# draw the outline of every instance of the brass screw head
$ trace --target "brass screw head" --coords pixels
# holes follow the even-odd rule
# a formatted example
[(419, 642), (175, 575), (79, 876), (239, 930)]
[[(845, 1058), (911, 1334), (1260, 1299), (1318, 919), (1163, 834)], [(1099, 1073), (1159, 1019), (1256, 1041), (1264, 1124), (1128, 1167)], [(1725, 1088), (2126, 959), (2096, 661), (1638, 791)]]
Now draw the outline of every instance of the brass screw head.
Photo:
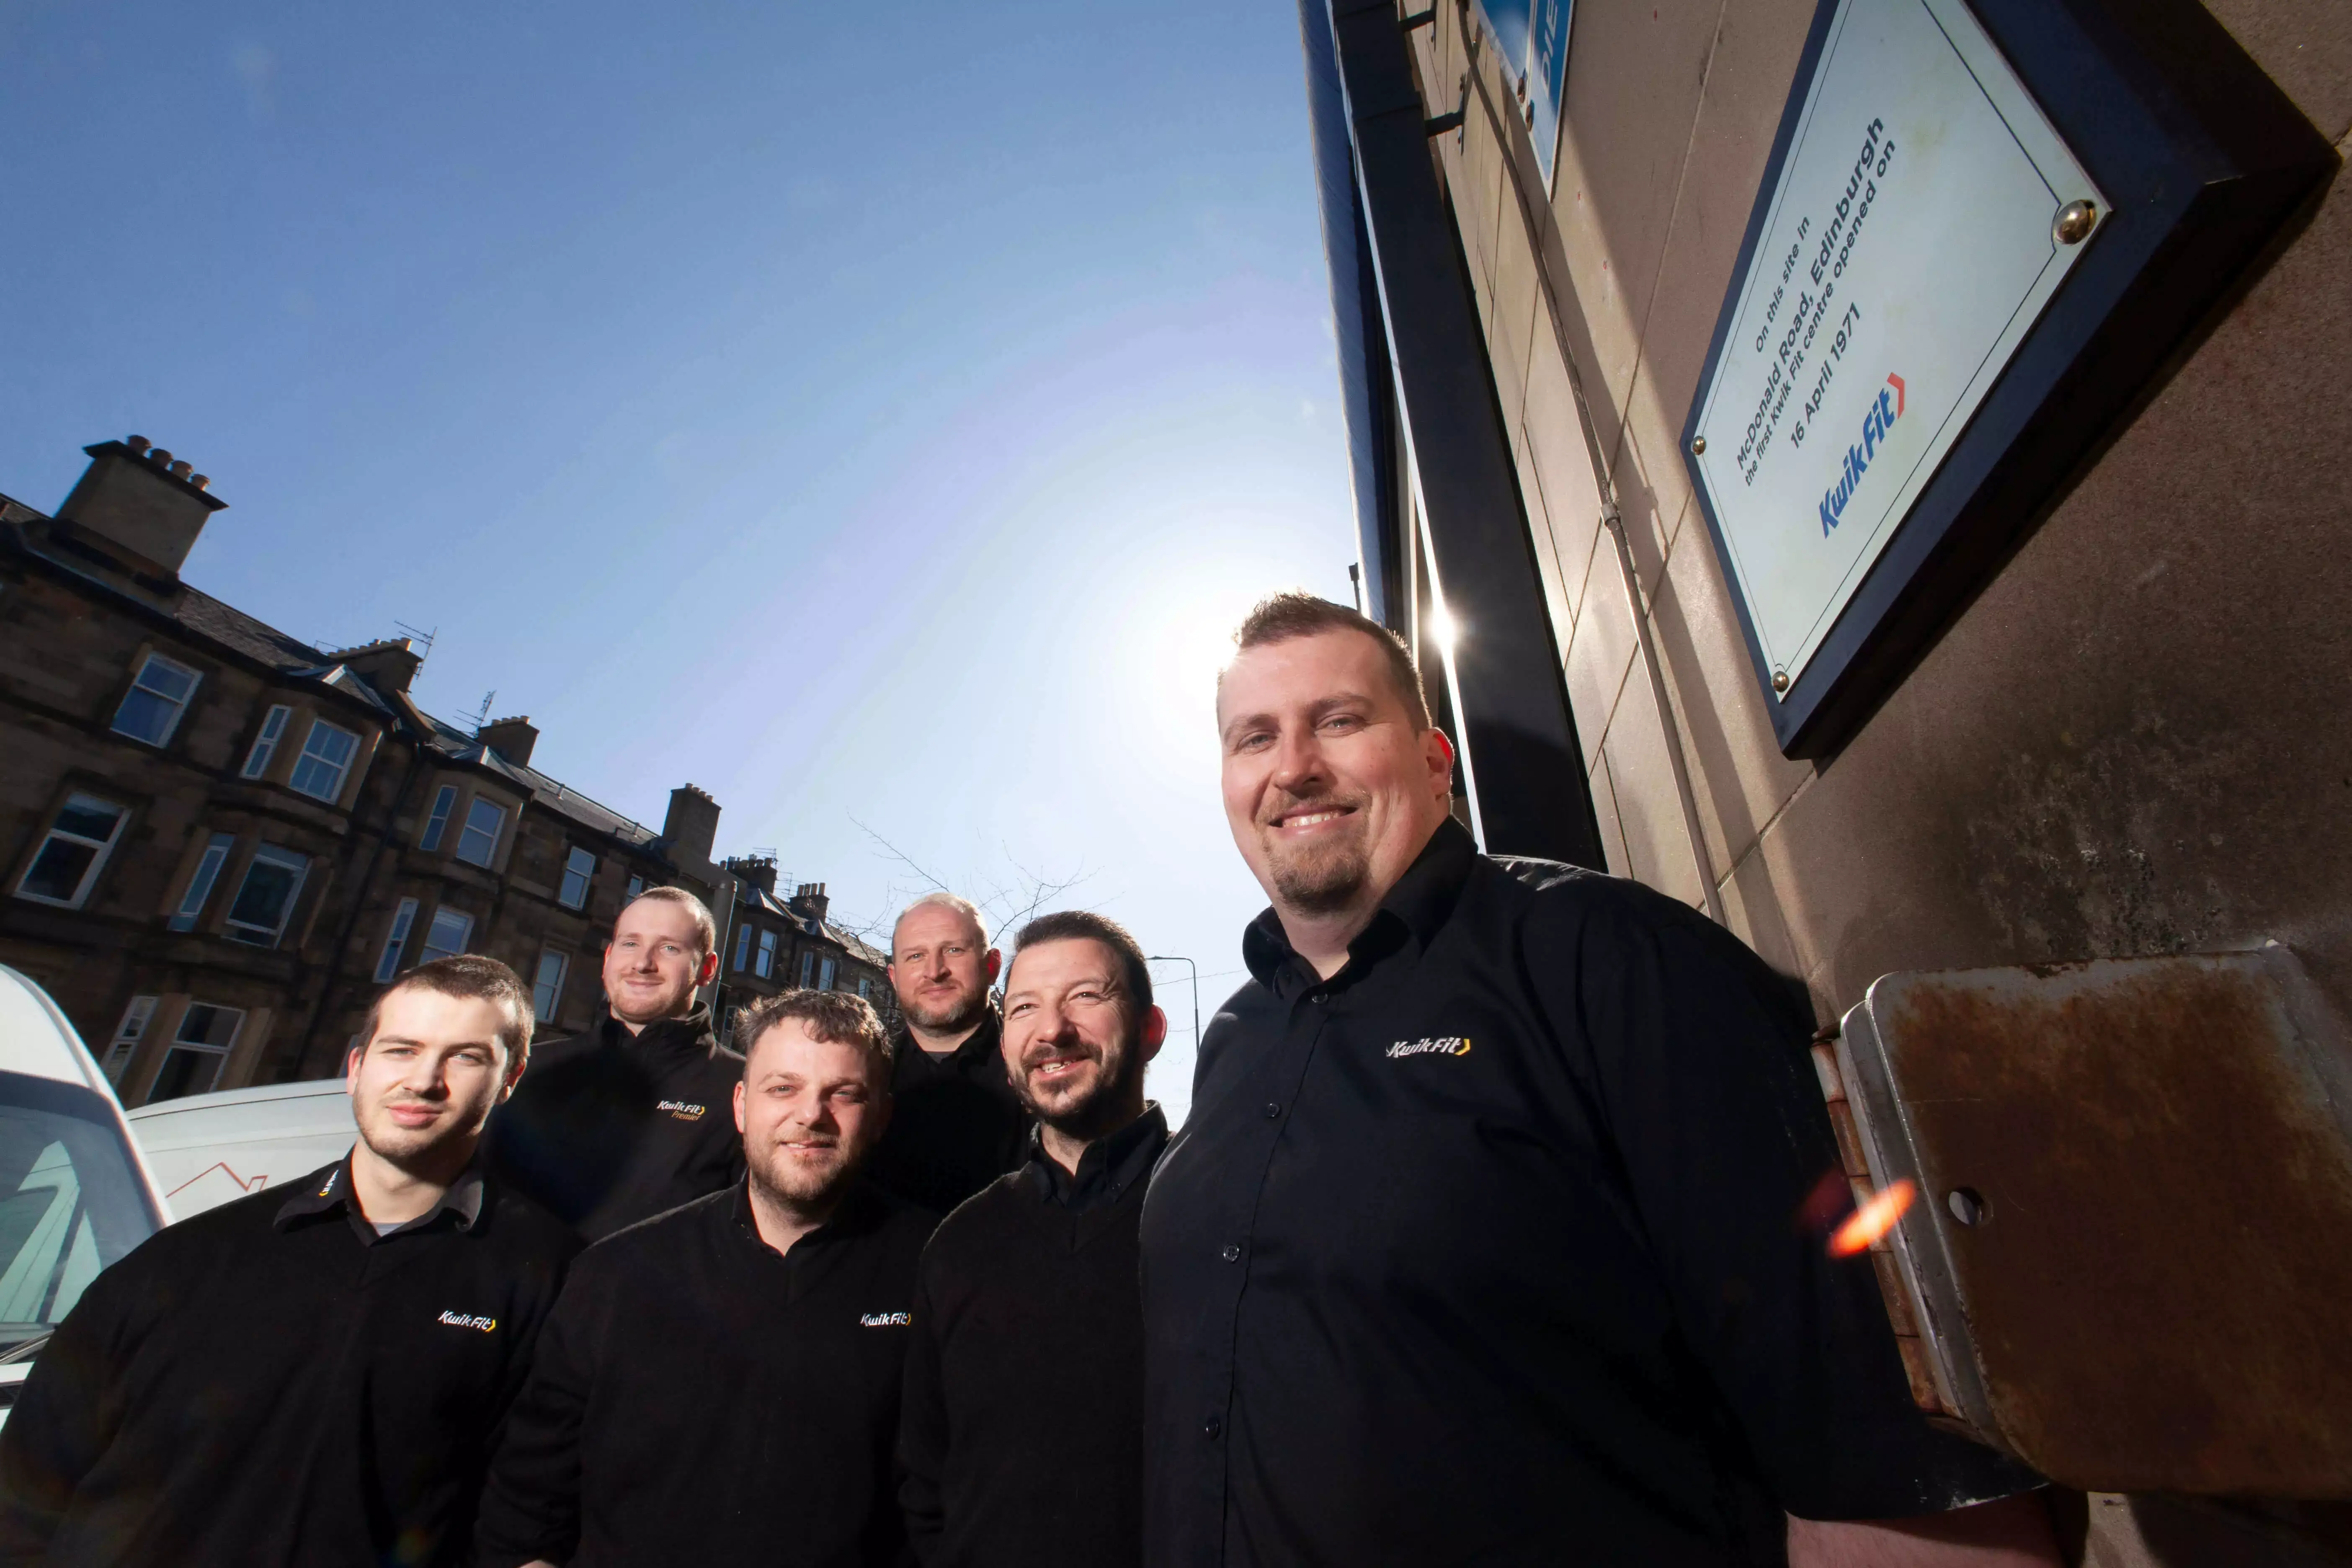
[(2099, 212), (2095, 203), (2085, 199), (2079, 199), (2067, 204), (2058, 214), (2053, 224), (2053, 237), (2063, 245), (2071, 246), (2079, 244), (2090, 235), (2099, 220)]
[(1694, 438), (1691, 448), (1694, 455), (1703, 455), (1706, 447), (1706, 438), (1702, 436)]
[(1775, 692), (1784, 692), (1789, 689), (1790, 679), (1785, 670), (1774, 670), (1772, 682)]

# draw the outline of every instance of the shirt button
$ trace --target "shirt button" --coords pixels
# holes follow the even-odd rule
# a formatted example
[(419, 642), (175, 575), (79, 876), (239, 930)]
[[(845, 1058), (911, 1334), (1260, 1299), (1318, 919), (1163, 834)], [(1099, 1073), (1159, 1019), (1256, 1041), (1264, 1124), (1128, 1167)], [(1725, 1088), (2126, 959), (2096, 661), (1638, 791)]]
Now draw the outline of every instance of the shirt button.
[(1243, 1254), (1242, 1247), (1238, 1243), (1228, 1243), (1221, 1250), (1221, 1256), (1224, 1261), (1231, 1263), (1238, 1261)]
[(1265, 1116), (1269, 1119), (1278, 1119), (1281, 1113), (1281, 1109), (1278, 1103), (1273, 1102), (1268, 1102), (1264, 1109)]
[(1202, 1429), (1204, 1436), (1213, 1441), (1221, 1436), (1223, 1426), (1221, 1418), (1213, 1415), (1206, 1418), (1202, 1424)]

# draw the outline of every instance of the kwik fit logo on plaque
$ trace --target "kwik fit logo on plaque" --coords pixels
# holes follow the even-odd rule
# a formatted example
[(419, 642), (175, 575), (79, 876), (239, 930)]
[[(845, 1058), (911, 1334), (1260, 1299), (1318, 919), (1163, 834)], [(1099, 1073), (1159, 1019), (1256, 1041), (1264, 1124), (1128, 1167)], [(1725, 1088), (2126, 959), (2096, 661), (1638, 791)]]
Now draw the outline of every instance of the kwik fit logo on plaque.
[(1755, 245), (1735, 286), (1735, 305), (1695, 423), (1692, 457), (1776, 693), (1795, 682), (2076, 258), (2106, 205), (1961, 0), (1846, 0), (1837, 10)]

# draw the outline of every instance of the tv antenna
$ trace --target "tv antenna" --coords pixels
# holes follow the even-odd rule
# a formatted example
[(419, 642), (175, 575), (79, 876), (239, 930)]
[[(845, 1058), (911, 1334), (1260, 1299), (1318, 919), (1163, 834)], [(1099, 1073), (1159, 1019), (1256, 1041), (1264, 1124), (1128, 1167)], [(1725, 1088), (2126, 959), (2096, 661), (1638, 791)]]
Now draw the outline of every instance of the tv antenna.
[(437, 635), (437, 627), (431, 631), (425, 631), (395, 619), (394, 624), (396, 628), (408, 636), (410, 639), (422, 644), (421, 660), (429, 657)]
[(493, 689), (485, 694), (478, 712), (474, 715), (474, 731), (476, 738), (479, 737), (481, 730), (487, 723), (497, 691)]

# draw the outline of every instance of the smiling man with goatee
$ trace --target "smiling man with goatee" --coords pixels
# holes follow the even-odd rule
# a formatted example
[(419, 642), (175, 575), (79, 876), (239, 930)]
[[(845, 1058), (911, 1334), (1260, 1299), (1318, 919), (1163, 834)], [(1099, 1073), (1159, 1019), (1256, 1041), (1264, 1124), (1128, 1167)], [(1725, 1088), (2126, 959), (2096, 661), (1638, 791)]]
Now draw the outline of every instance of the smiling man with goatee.
[(1223, 805), (1239, 851), (1271, 900), (1242, 942), (1251, 978), (1218, 1014), (1200, 1048), (1191, 1117), (1154, 1173), (1141, 1223), (1147, 1384), (1146, 1560), (1154, 1568), (1289, 1568), (1289, 1564), (1577, 1563), (1596, 1567), (2022, 1568), (2058, 1561), (2028, 1473), (1925, 1424), (1911, 1398), (1868, 1258), (1832, 1260), (1797, 1216), (1839, 1157), (1806, 1047), (1814, 1023), (1801, 997), (1725, 929), (1641, 884), (1549, 863), (1487, 858), (1452, 813), (1454, 747), (1433, 723), (1412, 657), (1393, 633), (1344, 606), (1286, 594), (1247, 618), (1216, 693)]
[(889, 1116), (890, 1049), (871, 1006), (848, 994), (794, 990), (757, 1003), (736, 1020), (746, 1055), (733, 1105), (748, 1173), (740, 1184), (614, 1235), (584, 1253), (555, 1311), (493, 1469), (477, 1540), (481, 1568), (537, 1563), (604, 1568), (694, 1563), (700, 1567), (878, 1568), (903, 1561), (904, 1537), (892, 1490), (892, 1459), (917, 1263), (931, 1218), (866, 1184), (858, 1173)]
[(1142, 1335), (1138, 1280), (1137, 1225), (1149, 1174), (1169, 1135), (1162, 1113), (1144, 1100), (1144, 1071), (1166, 1036), (1141, 949), (1123, 927), (1097, 914), (1067, 911), (1041, 918), (1022, 930), (1007, 979), (1002, 1049), (1006, 1073), (1037, 1125), (1028, 1163), (955, 1210), (925, 1249), (919, 1280), (900, 1446), (908, 1531), (926, 1568), (1125, 1568), (1140, 1561)]

